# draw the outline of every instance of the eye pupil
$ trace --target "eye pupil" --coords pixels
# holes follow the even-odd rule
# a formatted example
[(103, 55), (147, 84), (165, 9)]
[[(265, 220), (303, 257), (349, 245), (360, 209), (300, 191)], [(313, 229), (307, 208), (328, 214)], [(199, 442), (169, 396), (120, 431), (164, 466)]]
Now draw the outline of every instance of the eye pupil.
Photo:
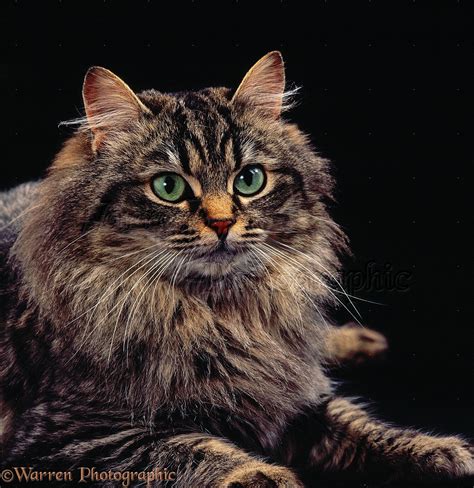
[(176, 185), (176, 180), (172, 177), (170, 176), (166, 176), (164, 181), (163, 186), (165, 190), (168, 194), (172, 194), (174, 189)]
[(250, 187), (253, 181), (254, 175), (252, 171), (253, 170), (249, 170), (245, 171), (243, 175), (242, 174), (245, 184)]

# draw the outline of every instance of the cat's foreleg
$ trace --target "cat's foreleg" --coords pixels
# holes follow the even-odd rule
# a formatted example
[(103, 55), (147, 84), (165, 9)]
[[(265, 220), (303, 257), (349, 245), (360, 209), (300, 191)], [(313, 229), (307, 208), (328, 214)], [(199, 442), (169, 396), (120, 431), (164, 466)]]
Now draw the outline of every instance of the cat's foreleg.
[[(178, 488), (200, 487), (210, 488), (302, 488), (303, 486), (294, 473), (288, 468), (268, 463), (262, 458), (250, 454), (239, 448), (226, 439), (202, 433), (185, 433), (173, 435), (162, 433), (152, 433), (148, 428), (137, 427), (125, 429), (105, 435), (85, 436), (86, 427), (77, 429), (71, 428), (69, 432), (63, 432), (62, 439), (54, 433), (30, 443), (19, 456), (5, 467), (12, 471), (15, 466), (32, 466), (37, 470), (71, 471), (74, 480), (78, 480), (82, 476), (90, 476), (93, 469), (92, 477), (110, 470), (114, 473), (143, 473), (149, 487), (169, 485)], [(100, 486), (117, 486), (117, 483), (106, 480)], [(157, 476), (158, 471), (163, 478)]]
[[(183, 434), (170, 439), (166, 444), (166, 452), (165, 456), (169, 462), (175, 459), (177, 454), (183, 457), (180, 464), (181, 480), (176, 486), (182, 487), (197, 486), (231, 488), (304, 488), (301, 483), (290, 469), (265, 462), (263, 459), (250, 455), (224, 439), (201, 434)], [(163, 453), (158, 454), (159, 460), (164, 463)]]
[[(283, 461), (291, 465), (297, 465), (304, 469), (325, 472), (373, 473), (388, 479), (415, 480), (456, 478), (474, 475), (474, 447), (458, 436), (438, 437), (427, 435), (415, 430), (392, 427), (371, 417), (365, 410), (346, 399), (337, 397), (328, 402), (322, 411), (310, 413), (298, 419), (288, 432), (284, 449)], [(309, 432), (314, 432), (314, 438), (310, 437)]]

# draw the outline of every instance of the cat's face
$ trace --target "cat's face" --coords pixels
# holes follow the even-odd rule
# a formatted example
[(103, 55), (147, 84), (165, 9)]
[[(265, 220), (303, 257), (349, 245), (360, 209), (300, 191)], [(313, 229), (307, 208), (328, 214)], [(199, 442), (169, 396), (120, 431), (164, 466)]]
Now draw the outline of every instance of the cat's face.
[(331, 225), (322, 201), (330, 193), (331, 181), (324, 161), (316, 156), (300, 131), (280, 118), (284, 96), (284, 73), (280, 53), (270, 53), (251, 69), (235, 93), (225, 88), (215, 88), (175, 94), (165, 94), (152, 90), (136, 95), (115, 75), (101, 68), (90, 69), (84, 84), (84, 97), (87, 117), (83, 129), (63, 148), (51, 170), (55, 207), (50, 216), (56, 228), (48, 233), (55, 238), (55, 249), (67, 248), (55, 257), (58, 268), (89, 265), (90, 270), (97, 270), (97, 265), (146, 271), (149, 281), (161, 279), (176, 284), (207, 286), (215, 280), (230, 277), (265, 279), (281, 265), (291, 266), (290, 253), (299, 262), (304, 254), (311, 256), (318, 252), (324, 262), (330, 249)]
[(239, 124), (238, 117), (233, 116), (220, 92), (208, 93), (204, 92), (169, 101), (169, 106), (150, 123), (154, 128), (143, 154), (134, 154), (126, 172), (120, 174), (126, 183), (131, 167), (135, 169), (133, 177), (138, 181), (125, 186), (119, 198), (110, 204), (105, 222), (113, 222), (114, 231), (136, 237), (136, 246), (147, 246), (157, 242), (181, 263), (182, 275), (190, 274), (216, 276), (230, 272), (254, 273), (259, 262), (254, 253), (256, 245), (271, 235), (276, 236), (280, 231), (297, 232), (299, 223), (289, 218), (305, 205), (302, 187), (290, 176), (285, 163), (274, 146), (277, 141), (265, 128), (260, 134), (253, 127)]
[[(184, 94), (178, 98), (149, 93), (142, 96), (143, 103), (157, 111), (136, 127), (137, 133), (131, 128), (124, 134), (111, 134), (112, 141), (99, 151), (100, 156), (93, 172), (95, 184), (104, 190), (99, 202), (100, 217), (89, 223), (103, 233), (114, 235), (116, 244), (126, 237), (128, 251), (157, 245), (162, 254), (163, 275), (167, 276), (166, 261), (171, 274), (180, 265), (176, 280), (204, 275), (217, 277), (229, 273), (253, 274), (262, 271), (263, 245), (270, 239), (292, 242), (312, 232), (314, 224), (307, 210), (314, 204), (308, 192), (311, 188), (311, 172), (303, 152), (298, 150), (278, 120), (259, 119), (257, 114), (233, 107), (229, 102), (228, 91), (223, 89)], [(108, 203), (103, 207), (104, 195)], [(104, 249), (111, 245), (104, 241)]]

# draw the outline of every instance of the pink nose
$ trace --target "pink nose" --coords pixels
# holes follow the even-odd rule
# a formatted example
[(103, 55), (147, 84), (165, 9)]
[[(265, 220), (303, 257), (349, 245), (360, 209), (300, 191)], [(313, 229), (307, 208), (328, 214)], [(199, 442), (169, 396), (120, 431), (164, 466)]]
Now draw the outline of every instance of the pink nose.
[(209, 227), (210, 227), (216, 231), (218, 237), (220, 238), (224, 238), (228, 233), (229, 229), (234, 223), (234, 221), (232, 220), (209, 219), (208, 223)]

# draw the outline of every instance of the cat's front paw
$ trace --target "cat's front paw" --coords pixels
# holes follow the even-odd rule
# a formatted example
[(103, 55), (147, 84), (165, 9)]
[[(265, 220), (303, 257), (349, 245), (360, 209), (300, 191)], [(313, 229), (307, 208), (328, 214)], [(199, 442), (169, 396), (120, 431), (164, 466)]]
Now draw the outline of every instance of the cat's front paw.
[(333, 360), (340, 363), (346, 363), (359, 364), (382, 357), (388, 348), (388, 343), (386, 338), (380, 333), (374, 330), (364, 327), (352, 322), (332, 329), (328, 338), (328, 347)]
[(455, 436), (438, 438), (423, 436), (427, 438), (422, 442), (417, 444), (414, 450), (418, 459), (420, 460), (420, 466), (423, 471), (434, 474), (434, 477), (453, 478), (474, 477), (474, 446), (461, 438)]
[(286, 468), (278, 466), (274, 466), (259, 462), (251, 462), (239, 467), (230, 473), (223, 481), (222, 488), (303, 488), (304, 486), (290, 470)]

